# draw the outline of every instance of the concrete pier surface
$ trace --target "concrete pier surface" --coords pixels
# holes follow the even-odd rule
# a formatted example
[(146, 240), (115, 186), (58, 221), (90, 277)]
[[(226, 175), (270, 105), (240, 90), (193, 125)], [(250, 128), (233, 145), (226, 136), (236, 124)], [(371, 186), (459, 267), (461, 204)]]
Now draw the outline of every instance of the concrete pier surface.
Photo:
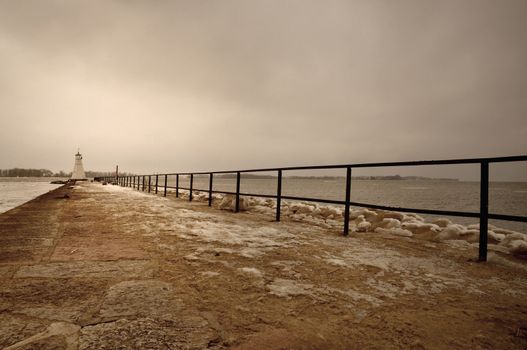
[(207, 207), (206, 203), (158, 196), (116, 186), (82, 182), (74, 186), (65, 186), (0, 215), (0, 347), (10, 349), (395, 349), (527, 349), (527, 263), (494, 253), (486, 264), (470, 260), (478, 254), (475, 247), (448, 242), (437, 243), (372, 233), (343, 237), (337, 232), (300, 222), (273, 222), (269, 216), (252, 213), (233, 213)]

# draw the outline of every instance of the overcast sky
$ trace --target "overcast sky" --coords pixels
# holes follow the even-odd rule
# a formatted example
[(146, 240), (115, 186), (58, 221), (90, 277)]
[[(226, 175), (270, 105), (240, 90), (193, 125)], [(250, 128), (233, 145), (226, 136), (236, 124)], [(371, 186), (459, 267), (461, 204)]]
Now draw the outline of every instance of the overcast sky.
[[(140, 173), (234, 169), (258, 167), (516, 155), (527, 154), (527, 0), (378, 1), (235, 0), (215, 1), (102, 1), (0, 0), (0, 168), (31, 167), (71, 171), (78, 146), (83, 154), (86, 170), (112, 170), (117, 163), (122, 170)], [(503, 168), (498, 177), (505, 179), (526, 179), (525, 166)], [(437, 176), (450, 175), (439, 170)]]

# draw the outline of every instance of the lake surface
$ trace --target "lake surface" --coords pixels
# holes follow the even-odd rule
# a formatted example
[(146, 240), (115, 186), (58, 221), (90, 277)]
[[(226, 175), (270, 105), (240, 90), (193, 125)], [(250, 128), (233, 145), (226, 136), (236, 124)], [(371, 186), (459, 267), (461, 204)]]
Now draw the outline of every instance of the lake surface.
[(20, 205), (49, 191), (61, 186), (62, 185), (56, 185), (50, 184), (51, 181), (59, 179), (57, 178), (0, 178), (0, 213), (2, 213)]

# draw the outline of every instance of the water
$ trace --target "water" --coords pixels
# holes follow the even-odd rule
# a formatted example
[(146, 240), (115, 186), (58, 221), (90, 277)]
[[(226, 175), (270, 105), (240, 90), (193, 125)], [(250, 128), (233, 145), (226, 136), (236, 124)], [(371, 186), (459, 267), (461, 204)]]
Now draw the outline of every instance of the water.
[[(479, 194), (480, 186), (479, 182), (429, 180), (353, 180), (351, 200), (357, 202), (398, 207), (473, 212), (479, 212)], [(527, 216), (527, 182), (490, 182), (489, 187), (489, 213)], [(294, 178), (283, 177), (282, 194), (286, 196), (293, 196), (340, 200), (345, 200), (345, 178), (332, 179)], [(244, 178), (242, 174), (240, 192), (245, 193), (276, 195), (277, 178), (265, 179)], [(236, 188), (236, 178), (222, 178), (216, 177), (214, 181), (214, 190), (235, 192)], [(522, 232), (527, 232), (527, 224), (514, 222), (490, 220), (490, 222), (500, 227), (516, 230)], [(208, 178), (194, 177), (194, 188), (207, 190), (209, 185)], [(468, 224), (477, 223), (479, 219), (456, 217), (450, 219), (457, 223)], [(180, 177), (180, 186), (189, 188), (189, 179)], [(175, 186), (175, 179), (169, 177), (168, 185)], [(159, 185), (163, 185), (164, 177), (159, 177)]]
[(58, 178), (0, 178), (0, 213), (5, 212), (47, 192), (61, 186), (62, 185), (55, 185), (49, 183)]

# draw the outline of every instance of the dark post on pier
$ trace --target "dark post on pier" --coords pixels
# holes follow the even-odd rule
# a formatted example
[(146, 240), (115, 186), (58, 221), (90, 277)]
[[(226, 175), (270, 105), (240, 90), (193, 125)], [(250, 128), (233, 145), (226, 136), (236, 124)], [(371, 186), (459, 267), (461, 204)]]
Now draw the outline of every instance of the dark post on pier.
[(488, 206), (489, 184), (489, 162), (482, 161), (480, 167), (481, 167), (480, 188), (480, 228), (479, 251), (479, 261), (487, 261), (488, 232)]
[(351, 174), (351, 167), (347, 167), (346, 170), (346, 182), (345, 201), (344, 222), (344, 235), (348, 235), (349, 233), (349, 228), (350, 210), (351, 188), (351, 179), (352, 181)]

